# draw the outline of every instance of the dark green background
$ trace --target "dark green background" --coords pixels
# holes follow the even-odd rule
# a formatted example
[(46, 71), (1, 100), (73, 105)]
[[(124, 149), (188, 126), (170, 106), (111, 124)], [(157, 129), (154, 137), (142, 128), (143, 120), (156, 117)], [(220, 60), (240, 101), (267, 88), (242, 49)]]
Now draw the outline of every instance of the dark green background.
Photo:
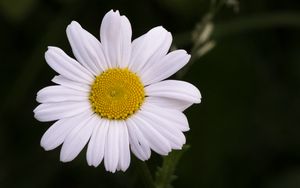
[[(191, 131), (186, 134), (188, 143), (192, 147), (184, 154), (175, 173), (180, 177), (174, 183), (174, 187), (227, 188), (300, 188), (300, 128), (299, 124), (300, 86), (300, 6), (297, 0), (245, 0), (240, 2), (240, 11), (237, 15), (229, 8), (222, 8), (215, 18), (216, 29), (212, 37), (217, 43), (216, 48), (195, 63), (183, 79), (195, 84), (203, 94), (202, 104), (192, 106), (186, 113), (190, 122)], [(132, 24), (134, 38), (144, 33), (154, 26), (162, 25), (173, 33), (174, 44), (189, 51), (192, 45), (190, 33), (208, 10), (209, 1), (191, 0), (160, 0), (144, 1), (138, 0), (86, 1), (56, 0), (52, 1), (24, 0), (0, 0), (0, 68), (1, 88), (0, 97), (1, 101), (0, 122), (0, 188), (55, 187), (73, 188), (86, 187), (143, 187), (134, 163), (127, 172), (112, 174), (105, 171), (102, 164), (96, 169), (87, 165), (84, 151), (74, 161), (66, 164), (59, 162), (59, 148), (46, 153), (39, 145), (40, 137), (52, 123), (40, 123), (33, 118), (33, 110), (37, 104), (35, 100), (36, 92), (49, 84), (55, 73), (45, 64), (44, 53), (48, 45), (59, 46), (70, 54), (71, 51), (65, 33), (66, 26), (73, 20), (77, 20), (83, 27), (98, 37), (99, 29), (102, 17), (109, 9), (118, 9), (129, 18)], [(161, 161), (161, 157), (153, 153), (151, 159), (147, 162), (153, 173)]]

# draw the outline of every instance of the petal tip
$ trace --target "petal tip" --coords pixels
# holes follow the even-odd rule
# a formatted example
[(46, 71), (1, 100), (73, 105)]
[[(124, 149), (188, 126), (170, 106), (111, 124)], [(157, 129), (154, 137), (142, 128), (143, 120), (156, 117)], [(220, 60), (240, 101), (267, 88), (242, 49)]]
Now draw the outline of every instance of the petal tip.
[(107, 15), (107, 16), (111, 15), (115, 15), (120, 16), (119, 10), (116, 10), (112, 9), (106, 13), (104, 17)]
[(72, 159), (67, 157), (67, 156), (61, 154), (60, 157), (60, 161), (64, 163), (72, 161)]
[(47, 52), (50, 50), (57, 50), (58, 48), (59, 47), (52, 46), (48, 46), (47, 49), (46, 53)]
[(187, 55), (187, 61), (189, 61), (191, 57), (192, 56), (185, 51)]
[(47, 143), (43, 143), (45, 142), (41, 140), (40, 145), (45, 151), (49, 151), (53, 149), (53, 148), (50, 147), (45, 144)]

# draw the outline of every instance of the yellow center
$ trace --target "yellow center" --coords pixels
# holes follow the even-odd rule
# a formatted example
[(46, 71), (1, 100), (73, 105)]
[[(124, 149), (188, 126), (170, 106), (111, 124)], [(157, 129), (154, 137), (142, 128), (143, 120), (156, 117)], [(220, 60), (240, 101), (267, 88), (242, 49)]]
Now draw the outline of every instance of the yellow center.
[(97, 76), (93, 84), (92, 83), (89, 99), (94, 112), (101, 116), (103, 118), (113, 119), (118, 120), (122, 120), (126, 119), (133, 114), (139, 109), (143, 102), (145, 97), (145, 93), (143, 85), (139, 77), (127, 69), (115, 68), (113, 69), (109, 69)]

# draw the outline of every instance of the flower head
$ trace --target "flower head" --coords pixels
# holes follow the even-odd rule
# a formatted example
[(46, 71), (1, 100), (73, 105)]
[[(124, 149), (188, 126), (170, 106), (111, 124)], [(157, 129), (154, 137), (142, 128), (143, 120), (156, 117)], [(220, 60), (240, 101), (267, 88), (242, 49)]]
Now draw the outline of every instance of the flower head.
[(157, 27), (131, 42), (132, 32), (130, 23), (126, 17), (120, 15), (118, 11), (109, 11), (103, 18), (100, 31), (100, 41), (81, 27), (77, 22), (73, 21), (67, 28), (67, 35), (76, 60), (70, 57), (60, 49), (56, 47), (49, 47), (45, 54), (45, 58), (50, 67), (60, 75), (54, 77), (52, 81), (57, 84), (44, 88), (37, 93), (37, 101), (41, 104), (34, 110), (35, 118), (41, 122), (56, 121), (46, 132), (41, 139), (41, 146), (46, 150), (51, 150), (62, 144), (60, 160), (64, 162), (72, 161), (87, 144), (86, 156), (88, 164), (96, 167), (103, 161), (107, 171), (114, 172), (118, 170), (125, 171), (130, 165), (130, 149), (137, 158), (143, 161), (149, 159), (152, 150), (162, 155), (166, 155), (173, 149), (181, 149), (186, 140), (183, 132), (189, 130), (188, 120), (182, 111), (194, 103), (200, 103), (201, 97), (199, 90), (187, 82), (172, 80), (164, 80), (180, 70), (191, 58), (184, 50), (176, 50), (168, 53), (172, 40), (171, 34), (162, 27)]

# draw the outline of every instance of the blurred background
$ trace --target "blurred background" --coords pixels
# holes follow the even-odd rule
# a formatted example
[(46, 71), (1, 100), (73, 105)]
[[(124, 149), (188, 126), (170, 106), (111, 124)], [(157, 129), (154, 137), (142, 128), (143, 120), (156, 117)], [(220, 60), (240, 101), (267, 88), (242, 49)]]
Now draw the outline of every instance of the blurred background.
[[(111, 9), (117, 9), (128, 17), (132, 25), (134, 38), (146, 32), (154, 26), (162, 25), (172, 32), (174, 40), (173, 45), (193, 53), (192, 65), (185, 69), (184, 74), (179, 73), (175, 77), (191, 82), (199, 88), (202, 93), (203, 99), (201, 104), (193, 106), (186, 111), (191, 129), (186, 135), (190, 149), (184, 153), (175, 172), (178, 177), (173, 183), (173, 187), (228, 188), (300, 188), (300, 109), (300, 3), (296, 0), (244, 0), (239, 2), (239, 6), (233, 1), (214, 10), (211, 5), (215, 0), (153, 0), (149, 1), (131, 0), (92, 0), (88, 1), (70, 0), (0, 0), (0, 51), (1, 55), (0, 66), (1, 89), (0, 98), (0, 187), (9, 188), (61, 187), (66, 188), (92, 187), (145, 187), (133, 162), (126, 173), (111, 174), (105, 171), (102, 164), (96, 169), (87, 165), (84, 151), (71, 163), (59, 163), (59, 148), (49, 152), (44, 151), (39, 144), (41, 136), (52, 123), (41, 123), (34, 119), (32, 110), (38, 105), (35, 99), (38, 90), (51, 84), (51, 80), (55, 73), (45, 62), (44, 53), (49, 45), (62, 47), (69, 55), (71, 51), (65, 32), (66, 27), (72, 20), (76, 20), (87, 30), (98, 37), (100, 24), (104, 14)], [(214, 25), (211, 35), (205, 44), (207, 49), (214, 48), (204, 54), (205, 48), (198, 49), (197, 45), (198, 37), (207, 23)], [(147, 163), (152, 173), (162, 164), (162, 158), (152, 152), (152, 157)]]

